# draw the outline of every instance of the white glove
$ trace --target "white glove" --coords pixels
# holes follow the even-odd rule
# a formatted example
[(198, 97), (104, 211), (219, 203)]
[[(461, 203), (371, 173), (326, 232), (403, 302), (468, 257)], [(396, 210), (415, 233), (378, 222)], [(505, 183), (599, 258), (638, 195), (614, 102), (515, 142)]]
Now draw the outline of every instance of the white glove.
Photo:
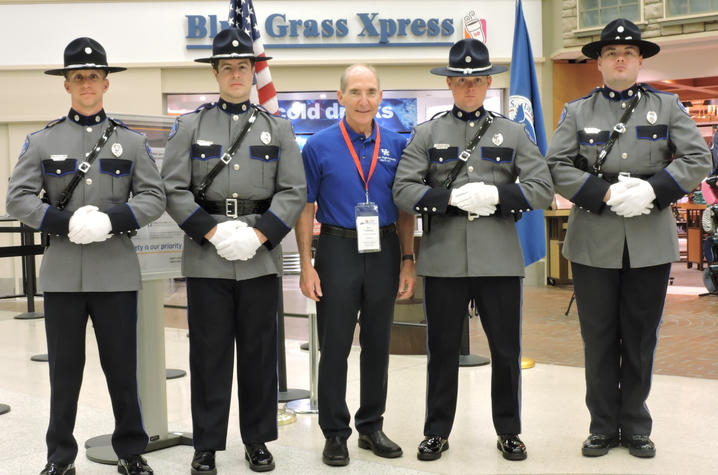
[(217, 249), (219, 256), (230, 261), (239, 260), (246, 261), (255, 256), (257, 250), (261, 245), (259, 238), (253, 228), (244, 226), (236, 229), (230, 237), (217, 245)]
[(635, 178), (629, 178), (619, 177), (619, 184), (626, 183), (627, 187), (614, 198), (612, 190), (611, 196), (607, 203), (617, 215), (627, 218), (638, 216), (642, 214), (649, 214), (653, 206), (653, 201), (656, 197), (655, 192), (652, 187), (647, 181)]
[(494, 212), (499, 201), (498, 190), (496, 186), (492, 185), (487, 185), (482, 182), (468, 183), (457, 188), (452, 191), (449, 204), (457, 207), (463, 210), (484, 216), (488, 216)]
[(217, 224), (215, 232), (211, 238), (209, 238), (210, 243), (211, 243), (216, 247), (222, 243), (222, 242), (231, 237), (235, 230), (248, 225), (242, 221), (234, 221), (233, 220), (222, 222)]
[(70, 241), (76, 244), (88, 244), (94, 242), (103, 242), (111, 237), (110, 233), (112, 228), (111, 222), (107, 214), (99, 211), (97, 207), (91, 206), (87, 206), (77, 209), (70, 220), (68, 237)]

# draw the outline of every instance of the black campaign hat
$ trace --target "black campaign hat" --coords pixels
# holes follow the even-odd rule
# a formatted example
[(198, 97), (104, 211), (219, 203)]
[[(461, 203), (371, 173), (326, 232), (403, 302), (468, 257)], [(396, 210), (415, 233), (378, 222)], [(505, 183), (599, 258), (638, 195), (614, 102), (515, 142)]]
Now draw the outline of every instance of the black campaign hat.
[(81, 37), (70, 42), (64, 50), (64, 68), (54, 69), (45, 71), (45, 74), (61, 76), (70, 71), (76, 70), (93, 69), (100, 69), (110, 73), (123, 71), (127, 69), (123, 67), (109, 67), (105, 50), (98, 42), (91, 38), (85, 37)]
[(265, 61), (271, 59), (271, 57), (263, 56), (255, 56), (253, 48), (253, 42), (250, 36), (243, 30), (236, 28), (227, 28), (216, 35), (213, 41), (211, 57), (195, 59), (196, 62), (209, 63), (214, 60), (225, 59), (241, 59), (245, 58), (256, 61)]
[(655, 43), (647, 41), (641, 39), (641, 31), (634, 23), (629, 20), (623, 18), (619, 18), (608, 23), (601, 33), (601, 39), (587, 44), (582, 47), (582, 53), (589, 58), (596, 59), (600, 56), (603, 47), (609, 45), (634, 45), (638, 47), (641, 55), (645, 58), (653, 56), (660, 51), (660, 47)]
[(480, 41), (474, 38), (458, 40), (451, 48), (449, 54), (449, 67), (439, 67), (431, 69), (431, 73), (442, 76), (457, 77), (486, 76), (507, 71), (508, 67), (497, 65), (491, 65), (489, 58), (489, 53), (487, 47)]

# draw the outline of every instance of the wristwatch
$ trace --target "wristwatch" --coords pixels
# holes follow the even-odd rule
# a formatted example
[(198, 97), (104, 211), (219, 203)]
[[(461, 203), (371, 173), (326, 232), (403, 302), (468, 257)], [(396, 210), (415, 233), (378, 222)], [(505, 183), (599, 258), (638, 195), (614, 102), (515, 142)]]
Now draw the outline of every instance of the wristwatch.
[(407, 260), (412, 260), (410, 261), (414, 262), (415, 258), (414, 254), (404, 254), (406, 255), (402, 255), (401, 259), (402, 261)]

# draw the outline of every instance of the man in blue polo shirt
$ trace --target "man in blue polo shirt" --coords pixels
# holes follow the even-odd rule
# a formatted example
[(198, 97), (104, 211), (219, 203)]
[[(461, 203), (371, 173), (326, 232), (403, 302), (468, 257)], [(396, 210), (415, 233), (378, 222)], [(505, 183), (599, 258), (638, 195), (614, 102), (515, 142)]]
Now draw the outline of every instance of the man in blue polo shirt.
[[(308, 196), (307, 203), (296, 225), (296, 233), (301, 262), (301, 289), (305, 296), (316, 301), (321, 352), (318, 387), (319, 424), (327, 440), (323, 453), (323, 463), (334, 466), (348, 465), (349, 457), (346, 442), (351, 433), (349, 411), (345, 401), (347, 363), (359, 312), (361, 355), (361, 386), (360, 407), (355, 416), (355, 426), (359, 434), (359, 447), (370, 450), (378, 456), (392, 458), (401, 456), (403, 451), (382, 432), (387, 388), (387, 374), (391, 325), (395, 298), (406, 299), (412, 295), (415, 285), (413, 245), (414, 216), (398, 210), (392, 199), (392, 186), (396, 169), (407, 141), (399, 135), (380, 127), (374, 121), (382, 96), (376, 71), (368, 65), (351, 65), (342, 74), (337, 99), (346, 110), (344, 120), (310, 137), (302, 152), (307, 180)], [(314, 267), (310, 261), (315, 200), (318, 204), (317, 219), (322, 225)]]

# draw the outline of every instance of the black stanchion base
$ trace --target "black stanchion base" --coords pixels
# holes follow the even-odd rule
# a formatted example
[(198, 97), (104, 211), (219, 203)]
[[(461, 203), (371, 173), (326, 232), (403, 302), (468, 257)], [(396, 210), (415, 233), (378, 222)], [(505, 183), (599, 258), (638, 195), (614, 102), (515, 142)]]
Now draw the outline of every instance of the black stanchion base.
[[(87, 459), (97, 463), (112, 465), (117, 464), (118, 458), (111, 444), (111, 435), (104, 435), (88, 439), (85, 443)], [(169, 433), (166, 438), (150, 441), (143, 453), (146, 453), (180, 445), (192, 446), (192, 433)]]
[(166, 379), (170, 380), (171, 379), (175, 379), (183, 377), (186, 375), (186, 371), (179, 369), (166, 369)]
[(0, 404), (0, 415), (10, 412), (11, 407), (5, 404)]
[(466, 355), (460, 355), (459, 366), (462, 367), (466, 367), (481, 366), (486, 365), (490, 363), (490, 359), (483, 356), (470, 354)]
[(305, 342), (300, 345), (300, 349), (303, 350), (308, 351), (309, 347), (309, 342)]
[(37, 354), (39, 355), (34, 355), (29, 358), (33, 361), (40, 362), (48, 362), (48, 354)]
[(14, 316), (15, 319), (25, 320), (28, 319), (37, 319), (44, 318), (44, 314), (43, 313), (35, 312), (25, 312)]
[(282, 403), (296, 400), (308, 398), (310, 394), (308, 390), (298, 389), (294, 389), (290, 388), (285, 391), (278, 391), (278, 402)]

